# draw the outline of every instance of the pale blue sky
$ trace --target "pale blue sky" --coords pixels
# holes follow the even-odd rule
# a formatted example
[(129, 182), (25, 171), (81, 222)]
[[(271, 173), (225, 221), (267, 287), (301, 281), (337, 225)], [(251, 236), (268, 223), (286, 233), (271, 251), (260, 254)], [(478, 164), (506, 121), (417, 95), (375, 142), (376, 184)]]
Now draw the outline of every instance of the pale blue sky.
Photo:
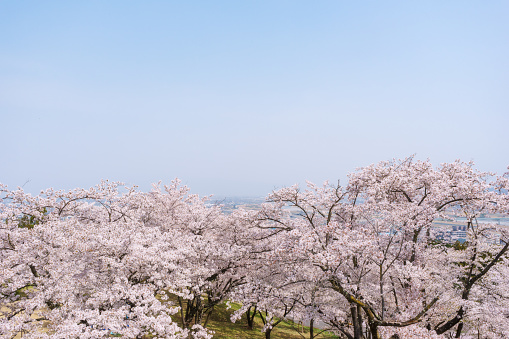
[(92, 186), (103, 178), (124, 181), (148, 190), (151, 182), (181, 178), (196, 194), (264, 196), (274, 188), (303, 182), (344, 179), (355, 168), (383, 160), (416, 154), (419, 159), (429, 158), (436, 164), (457, 159), (474, 160), (480, 170), (503, 172), (509, 163), (509, 1), (91, 1), (0, 1), (0, 123), (2, 135), (0, 181), (13, 188), (30, 180), (24, 188), (32, 193), (46, 187), (67, 188)]

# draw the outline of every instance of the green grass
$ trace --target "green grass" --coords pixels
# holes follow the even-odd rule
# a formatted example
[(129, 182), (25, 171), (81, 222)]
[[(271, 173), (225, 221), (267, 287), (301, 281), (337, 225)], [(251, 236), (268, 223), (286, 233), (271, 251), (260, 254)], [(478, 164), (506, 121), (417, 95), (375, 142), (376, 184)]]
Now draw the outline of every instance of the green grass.
[[(259, 316), (255, 318), (253, 329), (249, 329), (247, 325), (247, 320), (245, 315), (235, 323), (231, 323), (230, 316), (233, 312), (232, 309), (227, 310), (225, 304), (216, 306), (208, 322), (207, 328), (211, 330), (215, 331), (214, 339), (265, 339), (265, 334), (261, 332), (263, 324)], [(304, 327), (300, 335), (297, 329), (297, 324), (283, 321), (272, 330), (271, 338), (278, 339), (292, 339), (309, 338), (309, 327)], [(318, 339), (332, 339), (338, 337), (328, 332), (324, 332), (316, 337)], [(238, 305), (232, 305), (232, 308), (238, 309)], [(315, 328), (314, 333), (318, 333), (320, 330)]]

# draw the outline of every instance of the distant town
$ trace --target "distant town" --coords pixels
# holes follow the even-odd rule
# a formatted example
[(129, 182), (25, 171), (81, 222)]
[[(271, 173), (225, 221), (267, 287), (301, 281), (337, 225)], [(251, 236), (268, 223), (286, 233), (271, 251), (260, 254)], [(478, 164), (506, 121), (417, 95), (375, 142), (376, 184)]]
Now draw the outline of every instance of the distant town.
[[(468, 240), (467, 223), (465, 218), (461, 218), (455, 217), (451, 214), (449, 219), (437, 219), (433, 221), (432, 228), (432, 232), (436, 240), (442, 241), (448, 243), (453, 243), (458, 242), (463, 243)], [(265, 198), (261, 197), (227, 197), (213, 200), (212, 199), (211, 204), (219, 204), (224, 213), (229, 214), (238, 209), (251, 210), (260, 210), (261, 204), (265, 202)], [(484, 214), (477, 218), (477, 223), (482, 224), (489, 224), (493, 225), (492, 230), (487, 232), (487, 236), (485, 242), (496, 245), (500, 245), (500, 234), (496, 232), (495, 225), (509, 227), (509, 218), (499, 215), (488, 215)], [(298, 210), (289, 209), (289, 213), (299, 214)]]

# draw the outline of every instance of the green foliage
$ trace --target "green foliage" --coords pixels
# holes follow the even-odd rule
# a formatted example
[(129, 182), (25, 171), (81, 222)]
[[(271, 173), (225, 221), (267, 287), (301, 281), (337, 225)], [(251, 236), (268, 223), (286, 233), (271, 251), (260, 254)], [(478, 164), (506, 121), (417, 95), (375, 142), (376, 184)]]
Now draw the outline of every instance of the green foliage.
[[(32, 229), (37, 225), (39, 225), (42, 220), (38, 218), (37, 218), (33, 215), (32, 215), (25, 214), (20, 217), (18, 227), (21, 228), (25, 228)], [(39, 212), (46, 216), (48, 212), (46, 208), (44, 208)]]
[(21, 298), (26, 298), (29, 296), (29, 292), (33, 291), (35, 286), (36, 285), (28, 285), (18, 289), (15, 291), (15, 295)]
[(463, 242), (463, 243), (457, 240), (457, 241), (453, 243), (447, 242), (443, 240), (437, 239), (429, 239), (427, 243), (427, 245), (432, 247), (449, 248), (453, 248), (456, 250), (466, 250), (469, 246), (468, 242)]
[(455, 250), (466, 250), (468, 247), (468, 242), (461, 243), (461, 242), (457, 240), (452, 246)]

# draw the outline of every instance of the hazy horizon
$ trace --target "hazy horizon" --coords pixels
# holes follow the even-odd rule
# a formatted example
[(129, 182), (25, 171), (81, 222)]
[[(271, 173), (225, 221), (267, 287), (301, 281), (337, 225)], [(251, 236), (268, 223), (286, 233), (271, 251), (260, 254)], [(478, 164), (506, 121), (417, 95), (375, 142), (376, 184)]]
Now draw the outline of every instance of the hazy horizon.
[(176, 177), (200, 195), (262, 197), (273, 189), (298, 183), (345, 180), (348, 172), (375, 162), (415, 155), (417, 159), (429, 159), (435, 164), (457, 160), (474, 161), (478, 170), (504, 173), (509, 163), (509, 3), (504, 1), (477, 2), (463, 1), (410, 3), (398, 1), (352, 3), (331, 1), (315, 2), (294, 1), (142, 2), (0, 2), (0, 122), (3, 140), (0, 182), (33, 193), (48, 187), (67, 189), (92, 186), (105, 179), (139, 185), (142, 190), (150, 190), (150, 183), (162, 180), (166, 184)]

